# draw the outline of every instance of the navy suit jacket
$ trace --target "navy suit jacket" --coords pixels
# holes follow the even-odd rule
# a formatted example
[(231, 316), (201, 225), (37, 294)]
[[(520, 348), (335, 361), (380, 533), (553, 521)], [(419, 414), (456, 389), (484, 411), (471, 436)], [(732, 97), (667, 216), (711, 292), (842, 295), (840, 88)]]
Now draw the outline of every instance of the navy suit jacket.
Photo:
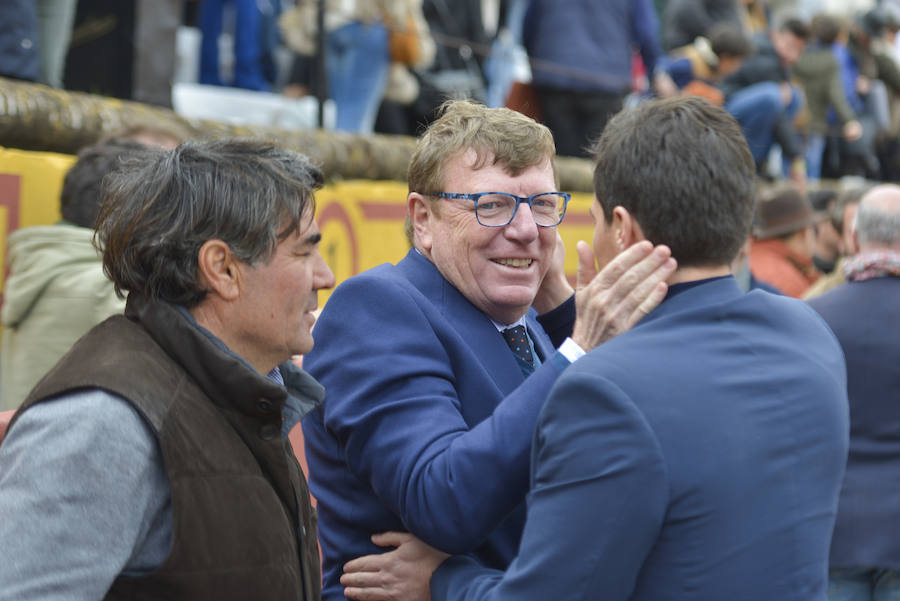
[(847, 450), (848, 423), (843, 356), (835, 338), (821, 319), (802, 301), (758, 291), (744, 294), (732, 277), (673, 286), (666, 300), (632, 330), (600, 346), (568, 368), (555, 385), (538, 421), (533, 453), (532, 482), (520, 552), (505, 574), (479, 566), (469, 558), (451, 557), (432, 576), (432, 599), (543, 601), (583, 600), (826, 601), (828, 549)]
[(900, 277), (884, 277), (846, 284), (808, 302), (822, 316), (837, 336), (846, 356), (848, 389), (850, 408), (850, 450), (831, 550), (831, 567), (873, 567), (900, 570), (900, 398)]
[[(304, 359), (304, 367), (326, 387), (325, 403), (303, 420), (311, 492), (318, 498), (319, 528), (324, 568), (323, 598), (344, 599), (339, 579), (344, 563), (358, 556), (386, 551), (371, 544), (371, 534), (388, 530), (408, 530), (435, 547), (451, 553), (473, 552), (485, 564), (504, 569), (515, 555), (524, 523), (524, 498), (528, 489), (531, 441), (539, 410), (561, 371), (568, 365), (531, 313), (526, 323), (543, 363), (526, 381), (517, 361), (491, 320), (448, 283), (429, 260), (413, 250), (397, 265), (382, 265), (341, 283), (329, 299), (315, 327), (316, 348)], [(569, 335), (574, 317), (574, 303), (556, 313), (555, 338)]]

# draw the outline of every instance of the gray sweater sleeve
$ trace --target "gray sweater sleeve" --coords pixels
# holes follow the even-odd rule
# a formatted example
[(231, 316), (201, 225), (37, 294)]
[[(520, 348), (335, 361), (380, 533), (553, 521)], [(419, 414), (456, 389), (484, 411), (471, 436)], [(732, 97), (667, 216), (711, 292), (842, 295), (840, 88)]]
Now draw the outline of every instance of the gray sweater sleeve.
[(0, 450), (0, 601), (40, 599), (44, 601), (101, 600), (119, 573), (135, 575), (152, 570), (163, 562), (172, 543), (171, 491), (156, 438), (141, 416), (122, 398), (97, 390), (88, 390), (38, 404), (26, 411), (10, 430)]

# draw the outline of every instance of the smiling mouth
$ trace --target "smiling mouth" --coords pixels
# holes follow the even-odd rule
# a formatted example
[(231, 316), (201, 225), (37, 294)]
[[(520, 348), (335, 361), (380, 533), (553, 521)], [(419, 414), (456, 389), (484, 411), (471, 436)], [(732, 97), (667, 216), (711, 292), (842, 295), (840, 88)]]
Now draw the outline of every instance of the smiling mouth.
[(501, 259), (492, 259), (493, 262), (503, 265), (511, 267), (520, 268), (528, 267), (532, 264), (534, 260), (530, 258), (525, 259), (511, 258), (505, 258)]

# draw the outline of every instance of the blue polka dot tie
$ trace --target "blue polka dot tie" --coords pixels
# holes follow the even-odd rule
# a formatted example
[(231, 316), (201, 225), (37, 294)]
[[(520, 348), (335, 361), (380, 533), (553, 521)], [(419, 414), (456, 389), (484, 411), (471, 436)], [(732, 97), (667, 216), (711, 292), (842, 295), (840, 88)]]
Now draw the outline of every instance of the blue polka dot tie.
[(529, 341), (525, 326), (520, 325), (502, 330), (502, 333), (505, 340), (516, 357), (525, 363), (533, 366), (534, 362), (530, 341)]

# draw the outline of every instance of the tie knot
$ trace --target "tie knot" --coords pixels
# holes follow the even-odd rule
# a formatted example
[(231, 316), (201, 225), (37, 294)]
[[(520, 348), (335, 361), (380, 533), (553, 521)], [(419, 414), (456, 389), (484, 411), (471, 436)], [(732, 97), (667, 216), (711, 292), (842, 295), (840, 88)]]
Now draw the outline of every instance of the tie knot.
[(520, 359), (528, 364), (533, 364), (533, 356), (530, 343), (525, 326), (519, 325), (502, 330), (503, 336), (513, 353)]

